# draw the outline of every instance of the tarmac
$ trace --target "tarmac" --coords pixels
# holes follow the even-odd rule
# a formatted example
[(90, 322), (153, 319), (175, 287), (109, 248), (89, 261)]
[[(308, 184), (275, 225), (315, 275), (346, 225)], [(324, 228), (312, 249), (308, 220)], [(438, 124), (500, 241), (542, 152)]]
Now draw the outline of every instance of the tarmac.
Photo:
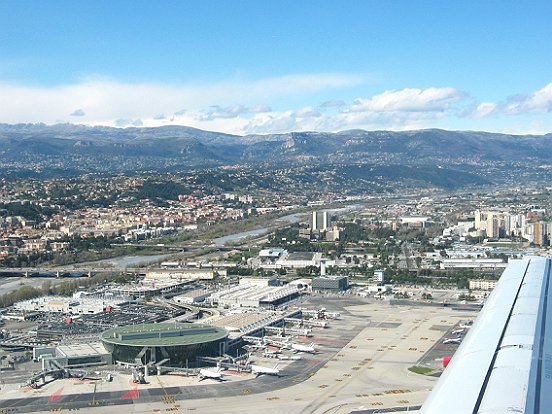
[[(442, 337), (444, 333), (459, 322), (475, 318), (476, 311), (460, 311), (445, 307), (418, 306), (414, 304), (394, 305), (384, 302), (346, 296), (316, 296), (309, 299), (305, 306), (341, 312), (341, 320), (330, 321), (330, 328), (313, 328), (313, 337), (300, 339), (306, 343), (315, 342), (317, 353), (313, 355), (302, 354), (302, 360), (280, 362), (281, 376), (261, 376), (257, 378), (249, 374), (230, 373), (222, 383), (168, 375), (148, 378), (149, 384), (132, 384), (128, 375), (115, 374), (113, 382), (68, 380), (56, 380), (38, 389), (19, 389), (4, 384), (0, 393), (0, 413), (46, 412), (64, 410), (76, 410), (94, 413), (112, 413), (119, 405), (124, 412), (149, 413), (194, 411), (204, 413), (316, 413), (383, 412), (418, 409), (438, 378), (411, 373), (408, 368), (416, 364)], [(256, 364), (272, 367), (276, 360), (253, 356)]]

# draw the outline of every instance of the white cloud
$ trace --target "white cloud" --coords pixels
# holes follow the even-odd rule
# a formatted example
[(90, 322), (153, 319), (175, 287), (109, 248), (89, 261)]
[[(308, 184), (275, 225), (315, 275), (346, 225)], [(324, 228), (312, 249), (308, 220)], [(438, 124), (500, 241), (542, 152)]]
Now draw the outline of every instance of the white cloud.
[[(85, 115), (79, 117), (79, 122), (86, 124), (96, 124), (113, 125), (115, 120), (126, 119), (152, 119), (161, 113), (173, 113), (176, 117), (185, 115), (181, 108), (187, 108), (186, 112), (200, 111), (216, 104), (219, 110), (211, 111), (211, 118), (239, 116), (242, 110), (253, 113), (263, 113), (271, 110), (268, 105), (259, 103), (281, 98), (295, 97), (327, 90), (355, 85), (363, 82), (363, 78), (357, 75), (337, 74), (306, 74), (304, 75), (293, 75), (250, 81), (240, 79), (208, 84), (169, 85), (163, 84), (131, 84), (102, 79), (91, 79), (81, 83), (54, 87), (35, 87), (0, 83), (0, 95), (4, 102), (10, 102), (0, 110), (0, 122), (10, 123), (29, 122), (40, 122), (51, 123), (61, 120), (72, 121), (69, 117), (78, 107)], [(246, 105), (250, 105), (249, 110), (241, 107)]]
[[(550, 130), (550, 122), (534, 119), (526, 119), (517, 124), (495, 122), (508, 114), (527, 114), (535, 114), (539, 112), (550, 112), (552, 88), (551, 83), (537, 92), (509, 99), (508, 103), (516, 102), (515, 110), (506, 110), (507, 103), (479, 102), (454, 88), (449, 87), (420, 89), (408, 88), (396, 91), (388, 91), (366, 98), (358, 98), (348, 108), (337, 100), (315, 107), (309, 106), (294, 110), (278, 111), (244, 114), (232, 119), (231, 125), (234, 133), (277, 133), (293, 131), (336, 131), (357, 128), (371, 130), (381, 129), (400, 130), (409, 130), (453, 125), (457, 129), (457, 122), (461, 120), (472, 129), (489, 129), (488, 124), (481, 127), (474, 126), (473, 122), (492, 117), (494, 126), (490, 129), (497, 132), (544, 133)], [(325, 111), (338, 106), (340, 111)]]
[[(494, 118), (508, 116), (532, 116), (546, 114), (552, 112), (552, 82), (542, 88), (534, 92), (514, 95), (501, 102), (476, 102), (465, 106), (458, 111), (458, 116), (479, 119), (493, 116)], [(527, 120), (523, 122), (527, 125)]]
[[(204, 121), (208, 121), (220, 118), (226, 119), (239, 117), (243, 115), (256, 114), (270, 112), (271, 108), (267, 105), (256, 105), (252, 107), (247, 107), (243, 105), (236, 104), (228, 107), (222, 107), (218, 105), (214, 105), (205, 110), (200, 110), (196, 117), (199, 120)], [(180, 115), (184, 115), (184, 112), (180, 111)]]
[(119, 127), (140, 127), (144, 125), (143, 121), (140, 119), (118, 119), (114, 121), (114, 126)]
[(81, 109), (78, 109), (76, 110), (69, 115), (72, 116), (76, 116), (80, 117), (85, 116), (85, 112)]
[(527, 94), (519, 95), (509, 98), (503, 106), (506, 114), (514, 115), (523, 114), (537, 114), (548, 113), (552, 111), (552, 83), (549, 83), (538, 91)]
[(498, 106), (496, 103), (490, 102), (483, 102), (479, 104), (478, 105), (472, 113), (471, 116), (475, 118), (482, 118), (488, 116), (497, 112), (498, 110)]
[(347, 104), (342, 100), (335, 99), (333, 100), (326, 101), (320, 104), (320, 108), (333, 108), (345, 106)]
[[(357, 76), (333, 74), (313, 74), (309, 75), (293, 75), (254, 81), (237, 80), (200, 85), (129, 84), (103, 79), (90, 79), (77, 84), (46, 88), (6, 84), (0, 82), (0, 95), (4, 104), (0, 113), (0, 122), (10, 123), (27, 122), (77, 122), (90, 125), (106, 125), (122, 127), (139, 126), (185, 125), (202, 129), (238, 134), (257, 133), (276, 133), (294, 131), (336, 131), (356, 128), (373, 130), (378, 129), (404, 130), (454, 125), (460, 120), (472, 129), (476, 120), (479, 126), (487, 118), (496, 121), (508, 115), (530, 115), (550, 113), (552, 109), (552, 83), (535, 92), (510, 98), (501, 103), (479, 102), (453, 87), (407, 88), (399, 90), (388, 90), (372, 96), (359, 97), (349, 104), (340, 99), (330, 99), (320, 104), (308, 105), (310, 98), (329, 91), (340, 93), (340, 88), (359, 84), (364, 80)], [(307, 105), (274, 110), (271, 105), (286, 101), (306, 101)], [(533, 127), (540, 130), (550, 123), (547, 122)]]
[(353, 112), (381, 112), (404, 111), (410, 112), (443, 111), (450, 107), (451, 104), (458, 101), (464, 97), (464, 94), (454, 88), (450, 87), (437, 88), (433, 87), (422, 90), (417, 88), (407, 88), (400, 90), (387, 91), (368, 99), (362, 98), (358, 98), (350, 109)]
[(298, 118), (302, 118), (319, 117), (321, 116), (321, 113), (317, 110), (312, 107), (308, 106), (309, 107), (304, 107), (294, 112), (294, 116)]
[(259, 104), (249, 108), (249, 111), (252, 113), (260, 113), (271, 112), (272, 110), (270, 106), (269, 105), (265, 105)]
[[(337, 100), (328, 101), (316, 107), (308, 106), (293, 110), (279, 111), (268, 111), (261, 113), (246, 112), (247, 108), (241, 108), (240, 114), (229, 119), (233, 132), (241, 134), (253, 133), (279, 133), (293, 131), (334, 131), (357, 128), (366, 129), (381, 129), (404, 130), (432, 127), (437, 122), (449, 116), (455, 116), (452, 112), (453, 105), (464, 97), (464, 94), (453, 88), (429, 88), (424, 90), (418, 89), (405, 89), (398, 91), (387, 91), (369, 98), (357, 98), (352, 105), (346, 107), (344, 102)], [(211, 121), (218, 117), (212, 116), (208, 118), (189, 113), (195, 120)], [(222, 111), (217, 106), (213, 113), (234, 114), (230, 107)], [(331, 111), (326, 113), (326, 109), (340, 107), (339, 112)]]

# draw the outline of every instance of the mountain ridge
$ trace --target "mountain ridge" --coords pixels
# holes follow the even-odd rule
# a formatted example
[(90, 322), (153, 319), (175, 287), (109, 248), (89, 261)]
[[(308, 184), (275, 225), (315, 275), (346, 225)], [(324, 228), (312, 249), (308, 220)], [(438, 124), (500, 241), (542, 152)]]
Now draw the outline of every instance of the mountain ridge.
[(292, 166), (369, 164), (382, 166), (393, 165), (437, 167), (444, 166), (474, 172), (488, 179), (493, 169), (499, 168), (505, 173), (549, 163), (552, 156), (552, 134), (538, 135), (518, 135), (476, 131), (450, 131), (439, 129), (431, 129), (404, 131), (370, 131), (355, 129), (332, 133), (311, 131), (276, 134), (232, 135), (182, 126), (143, 127), (121, 128), (67, 124), (0, 124), (0, 172), (10, 176), (26, 170), (46, 174), (53, 170), (70, 174), (92, 172), (176, 171), (180, 169), (207, 168), (224, 166), (247, 165), (262, 168)]

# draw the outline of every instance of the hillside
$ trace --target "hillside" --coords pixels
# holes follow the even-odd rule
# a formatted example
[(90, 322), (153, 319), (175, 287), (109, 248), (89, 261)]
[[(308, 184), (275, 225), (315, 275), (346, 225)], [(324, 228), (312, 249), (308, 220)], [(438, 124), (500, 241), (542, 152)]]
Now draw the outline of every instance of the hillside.
[[(130, 173), (144, 171), (176, 171), (186, 169), (244, 165), (262, 168), (341, 165), (364, 165), (377, 166), (386, 176), (415, 174), (411, 179), (432, 182), (439, 173), (436, 168), (458, 171), (457, 185), (475, 183), (473, 177), (478, 176), (482, 182), (512, 180), (517, 176), (535, 180), (540, 174), (548, 175), (547, 165), (552, 156), (552, 136), (514, 135), (466, 131), (424, 130), (400, 132), (351, 130), (334, 133), (296, 132), (282, 134), (238, 136), (178, 126), (151, 128), (130, 128), (90, 127), (67, 124), (48, 126), (41, 124), (2, 125), (0, 127), (0, 172), (5, 176), (62, 176), (86, 173)], [(447, 182), (455, 187), (454, 174), (447, 174)], [(470, 180), (463, 174), (470, 174)], [(398, 166), (402, 167), (399, 175)]]

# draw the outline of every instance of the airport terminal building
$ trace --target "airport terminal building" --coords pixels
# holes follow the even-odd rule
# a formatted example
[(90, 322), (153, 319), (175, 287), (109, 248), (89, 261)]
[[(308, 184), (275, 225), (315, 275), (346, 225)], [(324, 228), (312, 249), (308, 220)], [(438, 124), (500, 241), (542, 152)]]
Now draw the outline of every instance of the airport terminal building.
[(160, 323), (158, 324), (147, 324), (117, 327), (102, 333), (100, 339), (107, 350), (112, 353), (113, 361), (141, 365), (151, 363), (159, 363), (163, 361), (164, 365), (179, 367), (183, 367), (187, 365), (194, 365), (197, 357), (213, 357), (222, 355), (225, 350), (225, 341), (229, 332), (223, 328), (205, 325), (189, 324)]

